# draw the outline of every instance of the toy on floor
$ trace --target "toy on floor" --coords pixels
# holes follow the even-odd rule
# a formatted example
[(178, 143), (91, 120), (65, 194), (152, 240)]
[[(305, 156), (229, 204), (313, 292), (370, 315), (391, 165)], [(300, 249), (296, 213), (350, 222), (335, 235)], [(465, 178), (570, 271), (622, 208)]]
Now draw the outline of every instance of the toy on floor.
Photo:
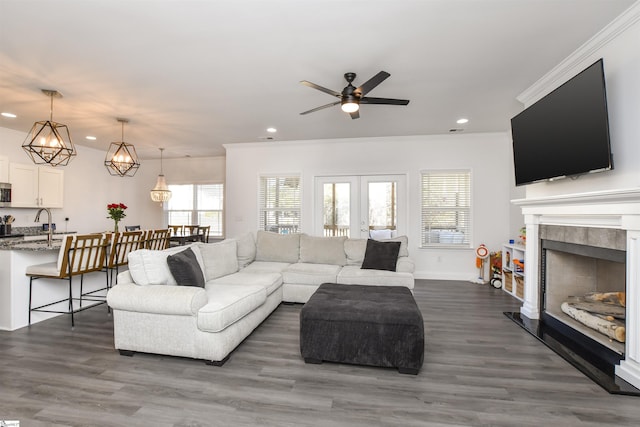
[(476, 266), (479, 270), (478, 278), (473, 282), (475, 283), (482, 284), (486, 283), (484, 276), (484, 267), (485, 261), (489, 256), (489, 251), (485, 245), (481, 244), (476, 250)]
[(491, 273), (490, 283), (493, 287), (498, 288), (502, 288), (502, 250), (497, 252), (491, 252), (489, 264)]

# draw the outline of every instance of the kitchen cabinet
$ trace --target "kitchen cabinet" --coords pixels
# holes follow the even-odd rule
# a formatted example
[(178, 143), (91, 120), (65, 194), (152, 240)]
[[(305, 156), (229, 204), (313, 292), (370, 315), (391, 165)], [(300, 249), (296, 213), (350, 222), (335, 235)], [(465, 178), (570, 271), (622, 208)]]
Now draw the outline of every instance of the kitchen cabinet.
[(41, 167), (36, 165), (13, 163), (9, 163), (9, 181), (12, 185), (12, 198), (11, 207), (18, 207), (35, 208), (39, 207), (56, 208), (63, 208), (64, 184), (64, 171), (46, 166)]
[(4, 156), (0, 156), (0, 183), (8, 183), (9, 181), (9, 161), (8, 157)]

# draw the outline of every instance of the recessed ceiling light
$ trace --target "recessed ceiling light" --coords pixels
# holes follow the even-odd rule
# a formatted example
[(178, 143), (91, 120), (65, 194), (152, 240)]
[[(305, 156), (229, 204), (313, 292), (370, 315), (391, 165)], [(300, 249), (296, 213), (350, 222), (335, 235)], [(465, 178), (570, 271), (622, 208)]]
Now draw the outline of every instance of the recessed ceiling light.
[(463, 124), (468, 123), (469, 120), (466, 118), (461, 118), (456, 121), (457, 124)]
[(91, 141), (98, 139), (94, 136), (86, 136), (85, 138), (88, 140), (93, 140)]
[(2, 112), (1, 115), (8, 118), (16, 118), (17, 116), (15, 114), (7, 112)]
[(270, 127), (266, 129), (268, 131), (266, 132), (273, 133), (277, 132), (277, 129), (273, 127)]

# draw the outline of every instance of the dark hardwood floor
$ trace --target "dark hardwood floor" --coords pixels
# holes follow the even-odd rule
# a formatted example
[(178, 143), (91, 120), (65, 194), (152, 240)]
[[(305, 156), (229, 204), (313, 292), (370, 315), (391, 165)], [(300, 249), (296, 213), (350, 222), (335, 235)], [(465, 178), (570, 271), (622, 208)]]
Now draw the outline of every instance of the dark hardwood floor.
[(71, 331), (67, 315), (13, 332), (0, 332), (0, 419), (21, 420), (21, 426), (280, 426), (557, 426), (637, 426), (640, 422), (640, 398), (609, 394), (504, 316), (501, 312), (517, 310), (520, 304), (502, 291), (472, 283), (416, 280), (415, 296), (424, 316), (426, 340), (425, 362), (418, 376), (404, 375), (392, 369), (335, 364), (305, 365), (299, 354), (298, 322), (301, 305), (282, 305), (234, 352), (224, 367), (213, 367), (196, 360), (144, 354), (123, 357), (113, 348), (112, 323), (104, 305), (81, 313), (76, 318), (76, 329)]

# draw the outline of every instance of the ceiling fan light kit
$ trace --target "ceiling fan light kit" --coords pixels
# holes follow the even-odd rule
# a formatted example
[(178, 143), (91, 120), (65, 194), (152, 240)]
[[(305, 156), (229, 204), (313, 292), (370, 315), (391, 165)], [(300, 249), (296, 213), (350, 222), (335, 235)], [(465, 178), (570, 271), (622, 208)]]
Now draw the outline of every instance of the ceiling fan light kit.
[(381, 71), (356, 89), (352, 84), (356, 77), (356, 74), (352, 72), (345, 73), (344, 77), (348, 84), (341, 93), (323, 87), (308, 81), (302, 81), (299, 83), (336, 97), (341, 100), (328, 104), (300, 113), (302, 115), (308, 114), (314, 112), (336, 105), (340, 104), (343, 111), (350, 114), (351, 118), (355, 119), (359, 118), (359, 112), (360, 104), (408, 105), (409, 100), (399, 99), (366, 97), (365, 95), (381, 83), (391, 75), (385, 71)]
[(50, 116), (49, 120), (35, 122), (22, 145), (22, 147), (35, 164), (48, 164), (52, 166), (66, 166), (69, 162), (77, 153), (70, 136), (69, 130), (67, 126), (53, 121), (52, 117), (53, 111), (53, 97), (61, 98), (62, 96), (58, 91), (54, 90), (42, 89), (43, 93), (50, 97)]

